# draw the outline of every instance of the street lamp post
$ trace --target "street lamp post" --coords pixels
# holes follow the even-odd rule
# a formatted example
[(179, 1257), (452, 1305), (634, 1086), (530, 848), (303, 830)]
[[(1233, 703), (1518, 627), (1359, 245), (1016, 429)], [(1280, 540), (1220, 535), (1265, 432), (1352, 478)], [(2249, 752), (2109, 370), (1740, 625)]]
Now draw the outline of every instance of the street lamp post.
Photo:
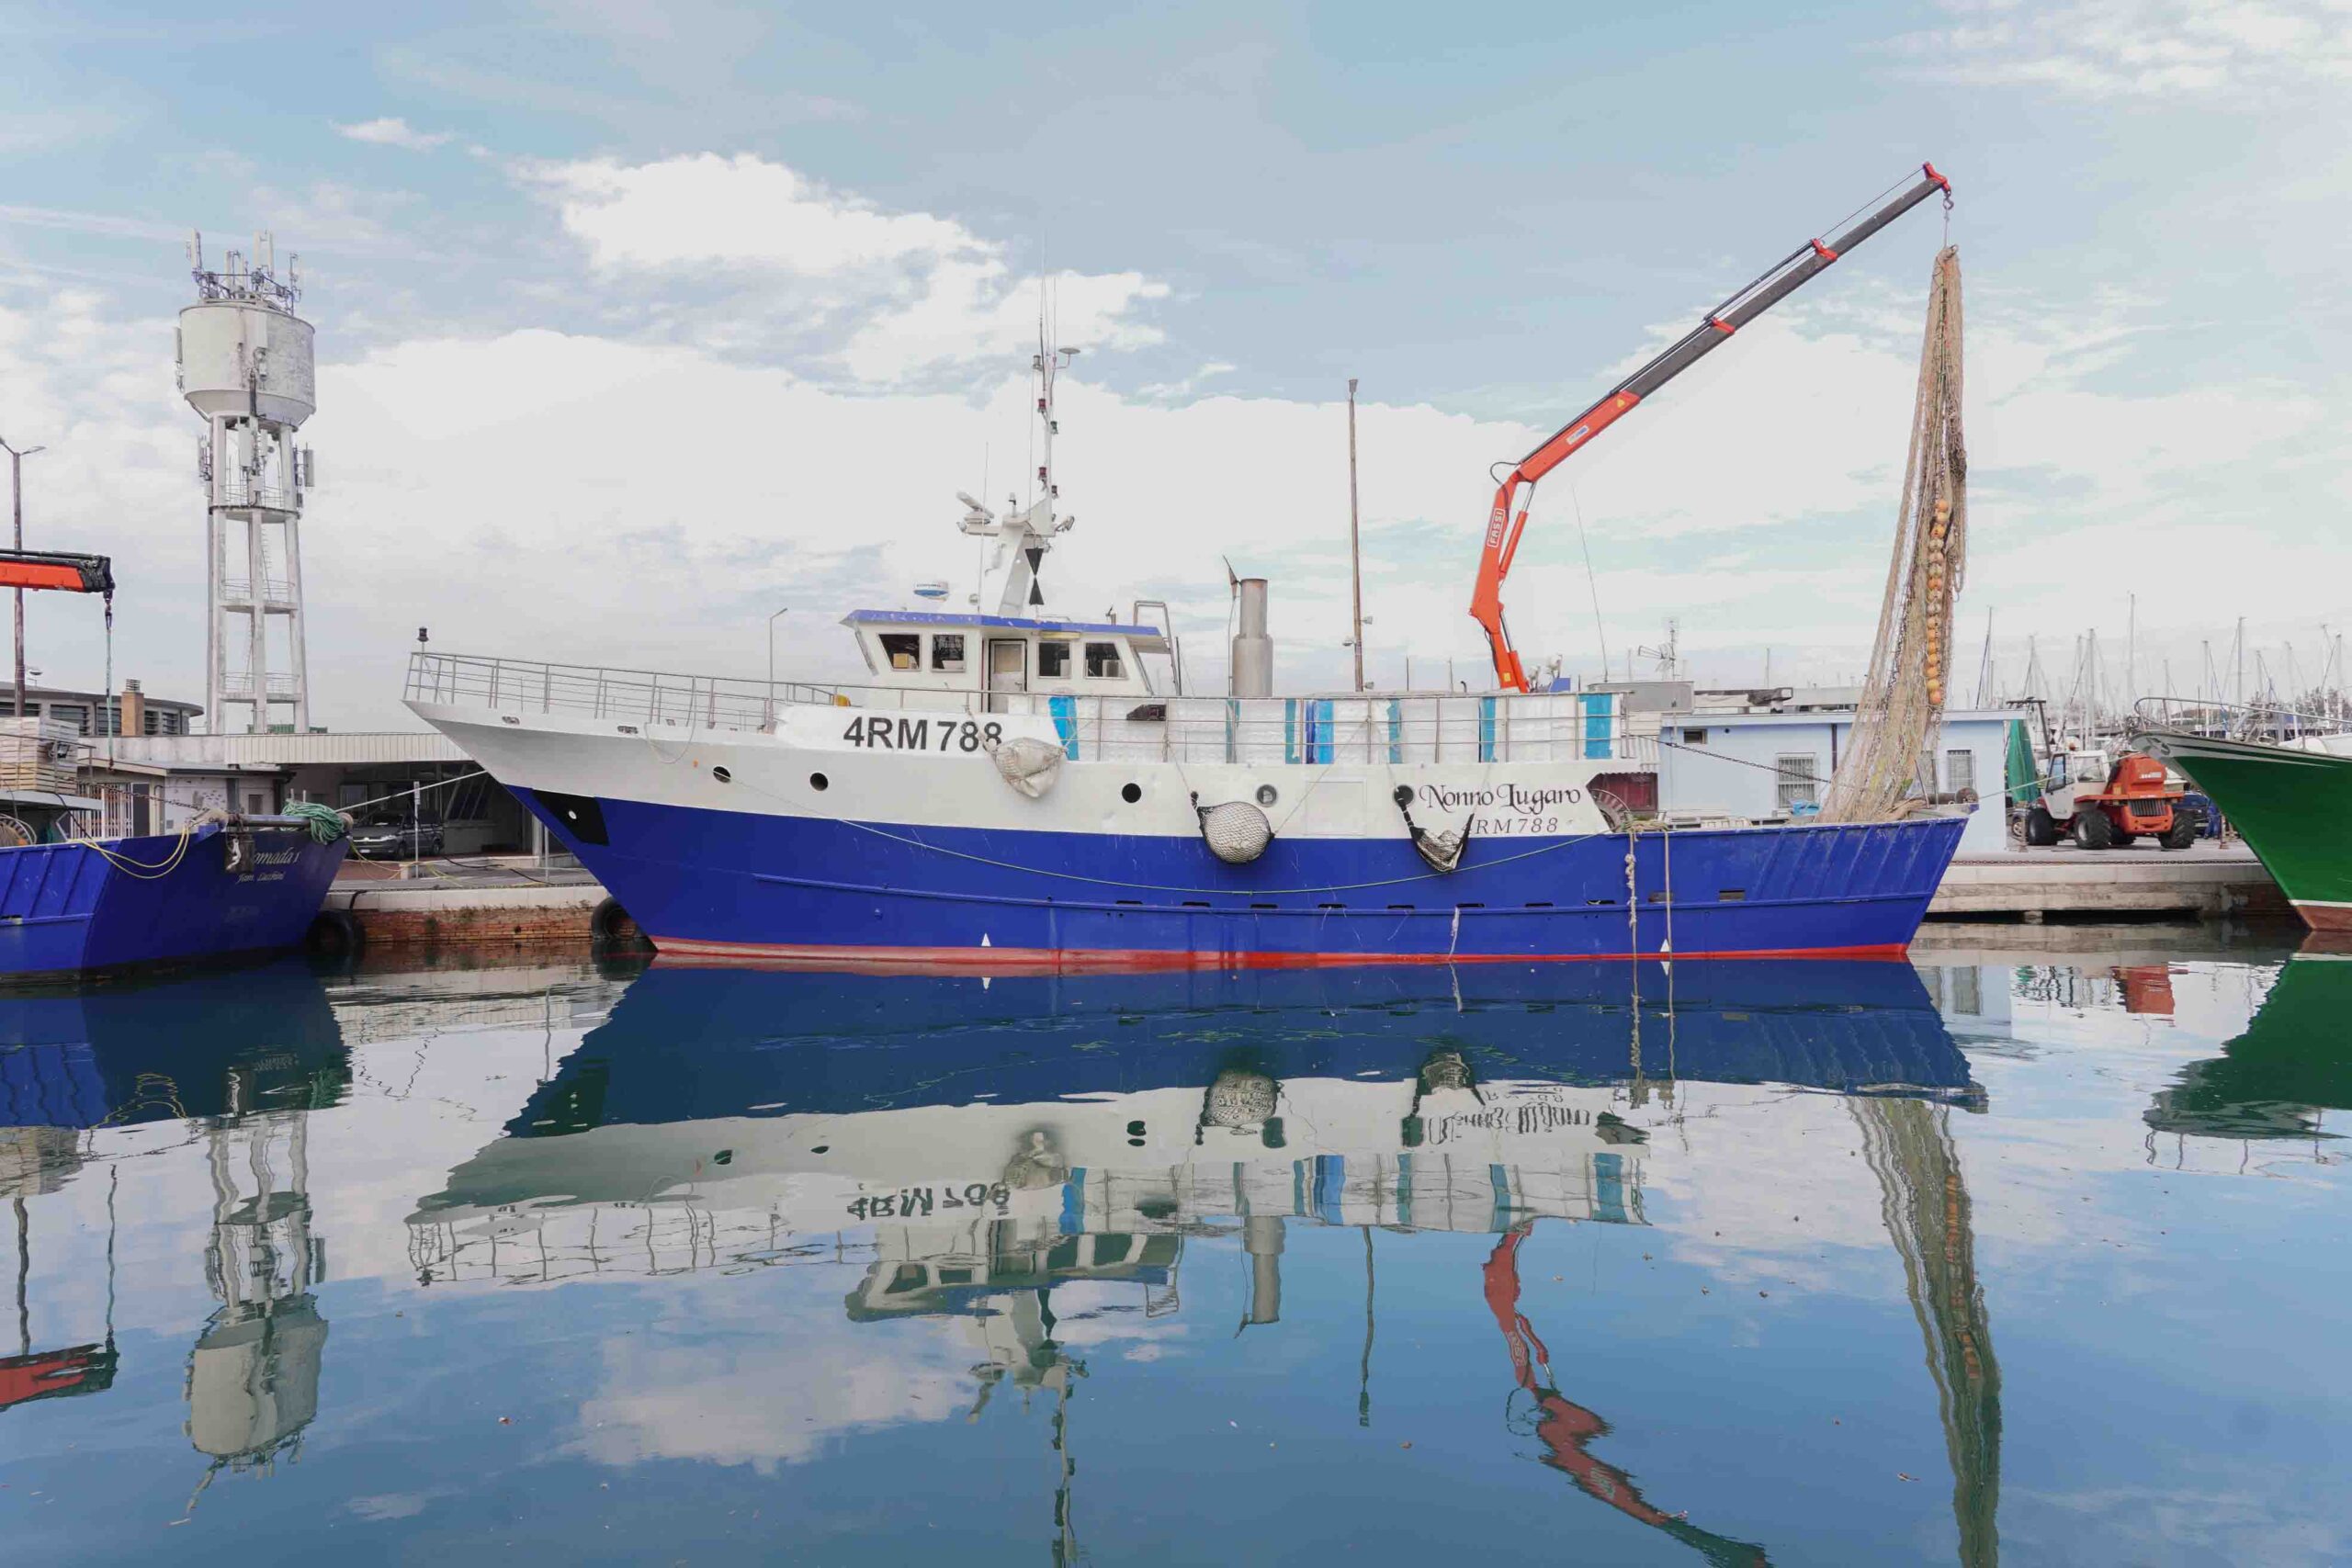
[(788, 613), (788, 605), (774, 613), (767, 620), (768, 656), (767, 728), (773, 733), (776, 725), (775, 685), (775, 626), (777, 620)]
[[(27, 699), (26, 680), (24, 589), (14, 590), (14, 716), (19, 719), (24, 716)], [(22, 458), (45, 450), (45, 446), (36, 446), (20, 450), (0, 439), (0, 449), (7, 452), (11, 459), (14, 547), (21, 552), (24, 543), (21, 477)]]

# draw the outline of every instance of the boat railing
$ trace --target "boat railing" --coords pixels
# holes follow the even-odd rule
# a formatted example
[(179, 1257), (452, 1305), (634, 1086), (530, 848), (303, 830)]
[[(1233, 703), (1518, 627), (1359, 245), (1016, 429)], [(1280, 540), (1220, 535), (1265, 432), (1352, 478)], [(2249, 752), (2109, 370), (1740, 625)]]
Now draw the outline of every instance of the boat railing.
[(409, 700), (458, 706), (481, 706), (510, 713), (560, 713), (624, 723), (755, 731), (773, 729), (777, 713), (793, 705), (853, 705), (841, 687), (790, 681), (763, 681), (419, 651), (411, 656), (404, 694)]
[(861, 731), (861, 743), (875, 750), (959, 745), (915, 721), (933, 716), (1025, 716), (1047, 720), (1072, 759), (1308, 764), (1600, 760), (1639, 773), (1656, 768), (1657, 738), (1630, 733), (1620, 706), (1589, 711), (1572, 693), (1504, 696), (1423, 692), (1316, 694), (1270, 698), (1165, 697), (1132, 693), (1115, 696), (762, 681), (418, 651), (412, 655), (404, 695), (422, 703), (583, 716), (620, 725), (764, 733), (791, 709), (816, 706), (851, 710), (844, 719), (867, 726), (876, 712), (905, 716), (906, 723)]
[(2246, 704), (2225, 703), (2208, 699), (2156, 696), (2139, 699), (2132, 709), (2135, 729), (2160, 730), (2262, 744), (2283, 744), (2308, 737), (2352, 733), (2352, 716), (2335, 702), (2322, 705), (2293, 705), (2267, 702)]

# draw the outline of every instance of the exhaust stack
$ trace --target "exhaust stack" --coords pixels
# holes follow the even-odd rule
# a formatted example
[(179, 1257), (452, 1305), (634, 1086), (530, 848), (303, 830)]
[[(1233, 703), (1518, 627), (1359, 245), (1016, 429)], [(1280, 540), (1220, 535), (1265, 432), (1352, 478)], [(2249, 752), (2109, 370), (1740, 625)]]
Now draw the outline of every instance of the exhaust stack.
[(1237, 584), (1239, 603), (1238, 627), (1232, 645), (1231, 694), (1239, 697), (1268, 697), (1272, 696), (1273, 651), (1267, 627), (1268, 585), (1266, 578), (1241, 578)]

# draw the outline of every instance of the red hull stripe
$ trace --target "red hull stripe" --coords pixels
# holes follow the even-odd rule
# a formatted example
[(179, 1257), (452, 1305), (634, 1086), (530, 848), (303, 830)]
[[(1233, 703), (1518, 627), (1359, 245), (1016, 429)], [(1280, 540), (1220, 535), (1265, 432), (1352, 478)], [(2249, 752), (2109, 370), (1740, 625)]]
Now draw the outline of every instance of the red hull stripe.
[(2325, 931), (2352, 931), (2352, 906), (2309, 903), (2297, 903), (2292, 906), (2312, 930)]
[(780, 945), (655, 938), (659, 961), (881, 973), (1012, 974), (1313, 968), (1371, 965), (1593, 962), (1780, 959), (1849, 959), (1901, 960), (1908, 950), (1901, 944), (1810, 949), (1587, 954), (1468, 954), (1020, 949), (1007, 948)]

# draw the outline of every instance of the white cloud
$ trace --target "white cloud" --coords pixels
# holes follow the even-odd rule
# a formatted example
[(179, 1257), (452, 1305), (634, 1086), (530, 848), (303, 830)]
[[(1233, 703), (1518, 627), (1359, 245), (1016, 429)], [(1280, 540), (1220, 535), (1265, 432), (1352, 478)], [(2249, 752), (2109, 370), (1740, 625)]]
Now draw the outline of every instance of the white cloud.
[(563, 227), (588, 245), (593, 264), (605, 268), (652, 268), (690, 264), (754, 265), (813, 276), (881, 264), (932, 261), (945, 256), (984, 254), (990, 249), (960, 223), (924, 213), (891, 213), (756, 155), (704, 153), (636, 166), (601, 160), (542, 166), (530, 172), (534, 179), (555, 196)]
[[(826, 1269), (815, 1280), (775, 1283), (797, 1298), (789, 1321), (771, 1300), (759, 1305), (758, 1333), (719, 1342), (722, 1359), (714, 1361), (707, 1315), (690, 1343), (650, 1336), (607, 1338), (601, 1347), (598, 1387), (581, 1403), (579, 1449), (596, 1463), (621, 1467), (658, 1459), (749, 1466), (761, 1474), (815, 1457), (829, 1441), (912, 1422), (938, 1422), (964, 1417), (978, 1397), (971, 1368), (979, 1348), (965, 1343), (966, 1325), (950, 1317), (866, 1327), (842, 1322), (840, 1293), (846, 1270)], [(705, 1294), (711, 1314), (738, 1318), (741, 1306)]]
[[(1004, 248), (954, 220), (921, 212), (894, 212), (755, 155), (703, 153), (635, 166), (600, 160), (532, 167), (526, 176), (553, 198), (565, 230), (585, 244), (593, 266), (606, 272), (669, 272), (698, 276), (713, 266), (824, 286), (817, 304), (829, 310), (855, 299), (865, 319), (839, 350), (841, 362), (854, 377), (871, 382), (898, 383), (934, 367), (1001, 360), (1037, 335), (1038, 286), (1018, 275)], [(1064, 270), (1050, 280), (1061, 343), (1085, 347), (1128, 349), (1161, 342), (1160, 331), (1133, 317), (1137, 305), (1168, 297), (1168, 286), (1132, 270), (1094, 276)]]
[[(855, 377), (871, 381), (897, 381), (936, 365), (980, 360), (1001, 362), (1036, 344), (1039, 333), (1039, 292), (1015, 279), (1003, 261), (991, 257), (975, 261), (945, 260), (933, 269), (925, 290), (907, 307), (879, 315), (850, 337), (842, 360)], [(1137, 302), (1167, 298), (1168, 287), (1135, 272), (1091, 276), (1064, 272), (1051, 278), (1050, 310), (1059, 343), (1071, 347), (1120, 349), (1148, 346), (1164, 340), (1160, 330), (1129, 318)]]
[(387, 117), (354, 123), (337, 123), (334, 128), (338, 134), (355, 141), (413, 151), (431, 151), (454, 140), (454, 132), (423, 132), (413, 128), (401, 118)]
[[(1938, 75), (1966, 83), (2035, 86), (2090, 98), (2242, 95), (2284, 85), (2339, 85), (2352, 80), (2352, 6), (2340, 0), (2064, 0), (2052, 5), (2021, 5), (2016, 0), (1946, 0), (1953, 26), (1902, 37), (1895, 46)], [(2252, 110), (2264, 107), (2265, 99), (2240, 96), (2237, 101)]]

